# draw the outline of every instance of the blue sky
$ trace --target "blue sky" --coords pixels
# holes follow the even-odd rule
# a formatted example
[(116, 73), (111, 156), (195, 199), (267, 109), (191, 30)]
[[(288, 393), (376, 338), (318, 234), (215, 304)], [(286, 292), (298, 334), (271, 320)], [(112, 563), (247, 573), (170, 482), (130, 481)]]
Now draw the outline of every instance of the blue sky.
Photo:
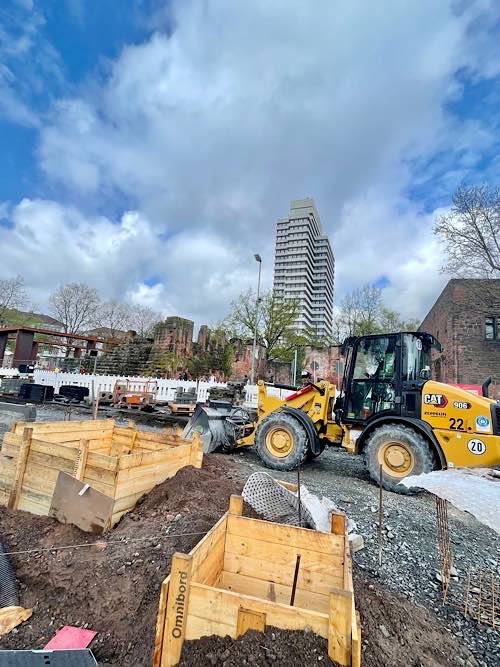
[(460, 2), (402, 1), (365, 5), (345, 1), (259, 0), (240, 3), (224, 0), (3, 0), (0, 10), (0, 138), (2, 149), (0, 188), (0, 243), (8, 252), (0, 267), (0, 278), (23, 273), (33, 301), (43, 308), (52, 289), (74, 278), (95, 285), (104, 297), (128, 299), (211, 323), (221, 318), (235, 294), (255, 282), (253, 252), (262, 253), (264, 285), (272, 284), (274, 220), (287, 214), (290, 199), (313, 195), (336, 256), (336, 298), (368, 281), (382, 285), (387, 303), (409, 317), (423, 317), (447, 279), (440, 272), (441, 250), (432, 234), (433, 220), (449, 206), (452, 192), (462, 181), (500, 183), (500, 3), (489, 0)]

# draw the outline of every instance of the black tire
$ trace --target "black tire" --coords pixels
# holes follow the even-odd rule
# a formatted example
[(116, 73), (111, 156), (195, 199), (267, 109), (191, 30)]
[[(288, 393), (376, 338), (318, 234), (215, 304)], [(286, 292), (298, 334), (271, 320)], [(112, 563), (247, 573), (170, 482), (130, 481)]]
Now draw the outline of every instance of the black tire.
[(409, 489), (399, 483), (407, 475), (416, 475), (429, 472), (436, 468), (436, 460), (430, 444), (426, 438), (409, 426), (395, 423), (388, 423), (378, 427), (370, 434), (365, 444), (363, 451), (365, 463), (372, 479), (379, 484), (380, 477), (380, 464), (383, 459), (385, 447), (390, 443), (400, 444), (403, 449), (410, 453), (413, 466), (406, 474), (402, 473), (391, 475), (389, 465), (383, 463), (382, 480), (383, 487), (387, 490), (402, 494), (414, 493), (419, 489), (413, 488)]
[[(266, 466), (272, 469), (285, 471), (295, 469), (304, 463), (310, 450), (309, 442), (305, 428), (294, 416), (283, 412), (273, 412), (261, 421), (256, 430), (255, 437), (255, 443), (257, 452), (260, 458)], [(278, 428), (287, 433), (292, 440), (292, 447), (288, 454), (283, 456), (274, 455), (268, 446), (268, 439), (271, 433)]]

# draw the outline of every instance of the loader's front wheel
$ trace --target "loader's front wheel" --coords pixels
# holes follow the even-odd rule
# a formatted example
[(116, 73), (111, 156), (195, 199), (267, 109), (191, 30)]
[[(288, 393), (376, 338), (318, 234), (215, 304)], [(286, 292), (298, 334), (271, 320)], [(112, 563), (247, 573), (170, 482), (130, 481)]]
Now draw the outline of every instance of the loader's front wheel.
[(255, 436), (255, 443), (258, 455), (267, 467), (278, 470), (291, 470), (301, 465), (305, 460), (309, 451), (309, 444), (306, 430), (294, 416), (281, 412), (275, 412), (264, 418), (257, 428)]
[(382, 484), (385, 489), (399, 493), (410, 493), (415, 490), (398, 484), (406, 476), (430, 472), (436, 467), (434, 456), (430, 446), (425, 437), (410, 427), (402, 424), (388, 423), (377, 428), (369, 435), (364, 448), (364, 457), (367, 468), (373, 480), (379, 483), (380, 475), (380, 466), (382, 466)]

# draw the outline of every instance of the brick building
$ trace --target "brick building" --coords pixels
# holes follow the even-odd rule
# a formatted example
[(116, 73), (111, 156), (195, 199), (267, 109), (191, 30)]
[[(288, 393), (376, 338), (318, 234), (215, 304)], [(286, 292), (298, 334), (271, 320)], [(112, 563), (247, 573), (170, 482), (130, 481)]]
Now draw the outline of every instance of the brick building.
[(434, 364), (434, 378), (439, 381), (455, 384), (482, 384), (487, 377), (491, 376), (494, 383), (490, 389), (490, 396), (500, 398), (500, 280), (464, 279), (452, 279), (448, 283), (420, 326), (420, 330), (433, 334), (441, 342), (442, 352), (435, 355)]
[(167, 317), (167, 318), (156, 326), (154, 337), (154, 344), (155, 348), (166, 350), (178, 357), (191, 357), (193, 341), (194, 322), (187, 319), (175, 316)]

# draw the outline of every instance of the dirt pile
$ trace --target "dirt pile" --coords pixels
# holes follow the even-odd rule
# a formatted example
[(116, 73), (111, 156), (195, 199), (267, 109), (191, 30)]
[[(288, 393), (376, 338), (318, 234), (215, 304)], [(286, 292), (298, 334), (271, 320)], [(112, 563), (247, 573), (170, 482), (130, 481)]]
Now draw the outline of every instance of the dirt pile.
[[(232, 479), (232, 464), (226, 459), (206, 455), (202, 470), (184, 468), (173, 478), (156, 487), (111, 531), (100, 538), (83, 533), (75, 527), (63, 525), (46, 517), (39, 517), (23, 512), (12, 512), (0, 507), (0, 538), (8, 552), (43, 548), (47, 551), (12, 555), (11, 560), (20, 584), (21, 605), (33, 609), (33, 616), (15, 632), (0, 639), (0, 648), (40, 648), (65, 624), (88, 627), (99, 632), (91, 646), (100, 664), (138, 667), (151, 664), (160, 584), (169, 571), (171, 556), (175, 551), (188, 552), (212, 526), (227, 509), (230, 494), (241, 492), (241, 484)], [(91, 546), (54, 551), (51, 546), (87, 544)]]
[(370, 667), (404, 666), (409, 667), (455, 667), (459, 665), (477, 665), (470, 651), (453, 635), (446, 631), (441, 620), (431, 611), (383, 588), (376, 581), (357, 575), (354, 581), (356, 606), (361, 615), (362, 637), (363, 648), (362, 652), (363, 664)]
[(229, 637), (206, 637), (196, 641), (185, 642), (179, 667), (208, 666), (239, 667), (243, 665), (252, 665), (260, 667), (289, 667), (293, 666), (308, 667), (317, 667), (323, 665), (330, 667), (335, 664), (328, 658), (327, 640), (319, 637), (310, 632), (287, 631), (269, 626), (263, 634), (251, 630), (235, 642)]

